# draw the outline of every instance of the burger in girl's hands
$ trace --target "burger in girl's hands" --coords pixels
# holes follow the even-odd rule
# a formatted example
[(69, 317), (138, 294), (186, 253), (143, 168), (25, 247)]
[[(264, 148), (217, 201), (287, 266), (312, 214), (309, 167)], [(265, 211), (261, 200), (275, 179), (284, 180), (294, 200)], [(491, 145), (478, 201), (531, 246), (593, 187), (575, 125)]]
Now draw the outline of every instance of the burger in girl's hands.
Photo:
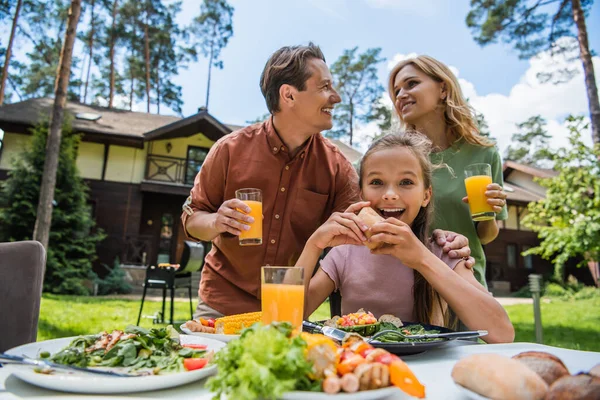
[[(358, 213), (358, 217), (370, 228), (378, 222), (386, 220), (378, 214), (373, 208), (369, 207), (365, 207)], [(364, 243), (369, 249), (373, 250), (383, 245), (383, 243), (372, 243), (368, 241), (364, 242)], [(368, 240), (372, 235), (371, 231), (369, 230), (364, 233)]]

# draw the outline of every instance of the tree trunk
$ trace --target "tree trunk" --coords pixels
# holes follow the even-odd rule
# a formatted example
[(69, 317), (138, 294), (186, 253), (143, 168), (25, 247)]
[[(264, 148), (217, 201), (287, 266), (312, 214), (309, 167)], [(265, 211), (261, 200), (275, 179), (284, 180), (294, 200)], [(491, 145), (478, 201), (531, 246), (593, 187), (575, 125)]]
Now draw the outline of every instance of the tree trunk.
[(349, 136), (349, 145), (352, 146), (353, 142), (353, 125), (354, 109), (352, 101), (350, 101), (350, 119), (349, 123), (350, 127)]
[(587, 32), (584, 15), (580, 0), (572, 0), (573, 17), (578, 31), (578, 39), (580, 50), (580, 57), (582, 61), (584, 71), (587, 93), (591, 124), (592, 139), (595, 144), (600, 144), (600, 105), (594, 70), (592, 61), (592, 57), (590, 52)]
[(209, 61), (208, 78), (207, 86), (206, 103), (206, 110), (208, 110), (209, 102), (210, 85), (211, 79), (211, 71), (213, 62), (214, 46), (214, 42), (212, 43)]
[(55, 95), (50, 124), (49, 134), (46, 146), (46, 153), (36, 220), (33, 235), (33, 239), (41, 242), (47, 251), (52, 218), (53, 200), (55, 188), (62, 129), (63, 118), (67, 95), (74, 43), (76, 38), (76, 32), (81, 10), (81, 0), (72, 0), (68, 18), (68, 24), (62, 48), (56, 84)]
[[(129, 106), (129, 110), (132, 111), (133, 100), (134, 92), (134, 84), (135, 80), (134, 71), (132, 65), (133, 64), (130, 64), (130, 91)], [(134, 41), (137, 34), (136, 23), (134, 20), (133, 31), (133, 37), (131, 45), (131, 63), (135, 63), (134, 62), (134, 57), (135, 53), (134, 48), (135, 50), (135, 45)]]
[(115, 50), (116, 20), (117, 14), (118, 0), (114, 0), (112, 14), (112, 21), (110, 38), (109, 61), (110, 68), (109, 87), (109, 96), (108, 107), (112, 108), (113, 106), (115, 90)]
[(157, 114), (160, 114), (160, 103), (161, 99), (160, 84), (160, 70), (159, 66), (160, 62), (157, 58), (156, 67), (156, 82), (157, 110)]
[(149, 38), (149, 27), (148, 29), (149, 16), (148, 15), (150, 10), (146, 9), (146, 20), (144, 26), (145, 55), (145, 72), (146, 82), (145, 89), (146, 87), (147, 105), (147, 113), (150, 113), (150, 61)]
[(5, 55), (5, 60), (3, 68), (2, 73), (0, 84), (0, 107), (4, 101), (6, 84), (8, 77), (8, 70), (11, 56), (12, 48), (13, 43), (16, 29), (18, 23), (18, 19), (22, 3), (22, 0), (18, 0), (12, 25), (11, 32), (8, 44)]
[(95, 17), (94, 19), (95, 0), (91, 0), (91, 18), (90, 25), (91, 23), (90, 31), (90, 35), (88, 44), (89, 48), (89, 58), (88, 63), (87, 74), (84, 88), (83, 103), (85, 104), (87, 100), (87, 94), (91, 68), (92, 64), (93, 54), (94, 36), (95, 32)]

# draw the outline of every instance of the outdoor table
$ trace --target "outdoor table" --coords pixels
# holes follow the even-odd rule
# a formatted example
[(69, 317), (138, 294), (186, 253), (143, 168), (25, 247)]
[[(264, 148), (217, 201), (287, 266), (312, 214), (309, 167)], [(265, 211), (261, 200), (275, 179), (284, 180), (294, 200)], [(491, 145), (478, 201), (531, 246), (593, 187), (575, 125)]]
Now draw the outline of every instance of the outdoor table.
[[(530, 343), (520, 343), (485, 345), (478, 345), (471, 342), (457, 340), (447, 346), (416, 355), (402, 357), (426, 387), (427, 399), (468, 399), (453, 383), (450, 373), (456, 361), (469, 355), (479, 353), (495, 353), (507, 356), (512, 356), (520, 352), (533, 350), (549, 352), (561, 358), (572, 374), (591, 369), (595, 364), (600, 363), (600, 353), (571, 350)], [(38, 400), (45, 399), (91, 399), (95, 398), (126, 399), (174, 399), (181, 400), (185, 399), (208, 400), (212, 398), (212, 394), (204, 387), (205, 380), (192, 383), (182, 386), (158, 391), (111, 395), (86, 395), (52, 391), (30, 385), (9, 374), (5, 368), (0, 368), (0, 399), (11, 399), (30, 398)], [(387, 400), (406, 399), (410, 397), (399, 394)]]

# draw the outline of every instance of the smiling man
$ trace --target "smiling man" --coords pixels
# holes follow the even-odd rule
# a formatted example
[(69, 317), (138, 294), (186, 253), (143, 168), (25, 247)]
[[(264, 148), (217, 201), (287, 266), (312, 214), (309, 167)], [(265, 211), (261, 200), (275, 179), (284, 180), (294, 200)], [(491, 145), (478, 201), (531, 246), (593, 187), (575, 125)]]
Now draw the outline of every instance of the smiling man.
[[(308, 46), (283, 47), (273, 54), (265, 66), (259, 82), (271, 116), (268, 120), (231, 133), (214, 144), (195, 180), (190, 196), (183, 207), (182, 222), (187, 235), (192, 239), (213, 242), (212, 249), (206, 257), (200, 284), (199, 301), (195, 317), (211, 318), (260, 310), (260, 266), (283, 266), (294, 265), (310, 235), (335, 212), (343, 212), (351, 204), (359, 201), (358, 175), (351, 164), (331, 142), (319, 133), (332, 128), (332, 110), (342, 100), (333, 86), (332, 77), (319, 47), (309, 42)], [(262, 246), (240, 246), (238, 237), (241, 231), (250, 228), (245, 222), (252, 222), (251, 217), (237, 210), (251, 211), (246, 204), (235, 198), (235, 191), (244, 188), (257, 188), (263, 191), (263, 235)], [(455, 259), (469, 255), (466, 238), (455, 240), (456, 235), (450, 232), (447, 236), (450, 249), (457, 250)], [(438, 243), (446, 241), (442, 231)]]
[[(347, 159), (320, 132), (332, 128), (332, 110), (341, 100), (333, 86), (332, 77), (320, 48), (311, 43), (307, 46), (283, 47), (274, 53), (265, 65), (260, 82), (261, 89), (272, 117), (266, 121), (235, 131), (219, 140), (211, 149), (195, 181), (190, 197), (184, 206), (182, 221), (188, 235), (195, 240), (213, 241), (212, 250), (206, 257), (202, 274), (196, 316), (213, 317), (260, 310), (260, 267), (267, 265), (278, 266), (293, 265), (310, 235), (335, 211), (343, 211), (359, 198), (357, 173)], [(250, 222), (249, 217), (235, 209), (249, 210), (246, 205), (235, 198), (235, 191), (242, 188), (260, 188), (263, 194), (263, 244), (258, 246), (239, 246), (238, 236), (245, 226), (240, 221)]]

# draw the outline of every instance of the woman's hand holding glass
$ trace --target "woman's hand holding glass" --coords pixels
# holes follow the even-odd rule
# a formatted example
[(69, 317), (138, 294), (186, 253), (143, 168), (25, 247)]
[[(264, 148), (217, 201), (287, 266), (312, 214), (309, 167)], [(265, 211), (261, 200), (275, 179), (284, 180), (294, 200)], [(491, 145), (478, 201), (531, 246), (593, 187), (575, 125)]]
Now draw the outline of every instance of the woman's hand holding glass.
[[(503, 189), (500, 185), (496, 183), (491, 184), (487, 185), (485, 195), (487, 198), (487, 203), (491, 205), (495, 213), (500, 213), (506, 204), (507, 193)], [(463, 202), (468, 203), (468, 197), (465, 196), (462, 200)]]

